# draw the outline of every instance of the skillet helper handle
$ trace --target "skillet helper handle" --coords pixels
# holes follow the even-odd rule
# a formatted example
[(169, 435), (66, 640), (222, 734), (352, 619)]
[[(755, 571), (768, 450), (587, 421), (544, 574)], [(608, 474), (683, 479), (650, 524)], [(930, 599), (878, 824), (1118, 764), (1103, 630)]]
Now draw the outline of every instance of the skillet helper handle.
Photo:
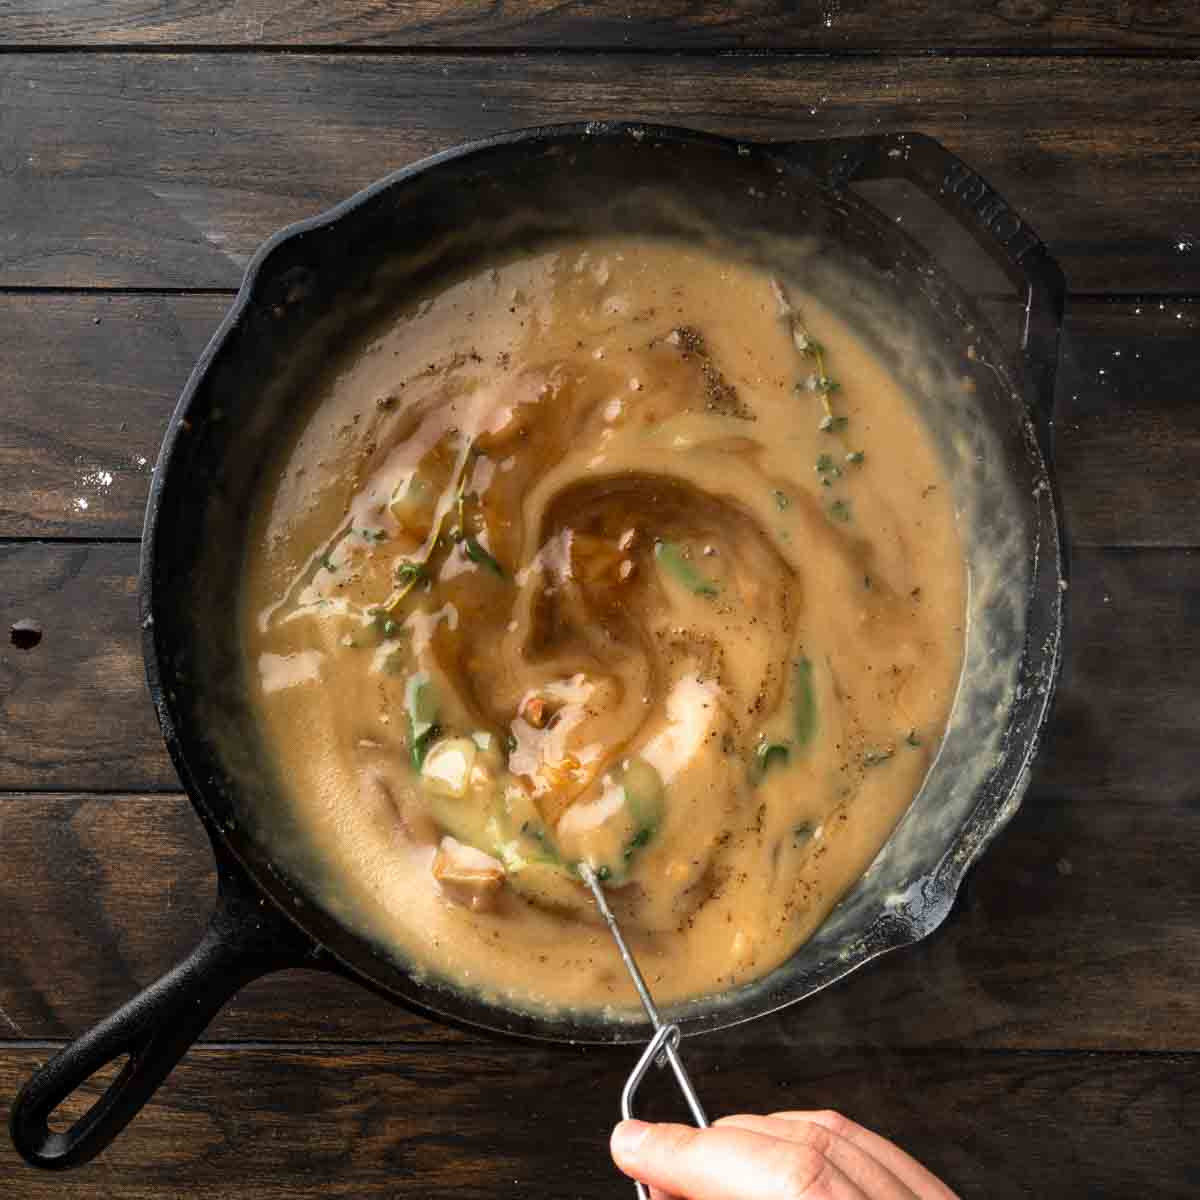
[(967, 164), (929, 135), (912, 132), (776, 144), (791, 161), (801, 161), (837, 190), (857, 180), (902, 178), (912, 183), (967, 230), (1004, 271), (1023, 296), (1024, 309), (1021, 350), (1040, 410), (1035, 414), (1048, 431), (1053, 412), (1060, 337), (1067, 289), (1062, 271), (1034, 230)]
[[(192, 953), (161, 978), (58, 1053), (28, 1081), (15, 1100), (10, 1115), (10, 1132), (17, 1151), (32, 1165), (48, 1169), (67, 1169), (83, 1165), (105, 1149), (135, 1116), (228, 999), (247, 983), (269, 971), (302, 964), (315, 947), (253, 889), (236, 866), (222, 864), (219, 880), (218, 904), (205, 934)], [(63, 1133), (50, 1131), (49, 1119), (54, 1110), (97, 1071), (122, 1056), (129, 1056), (117, 1077), (88, 1111)]]

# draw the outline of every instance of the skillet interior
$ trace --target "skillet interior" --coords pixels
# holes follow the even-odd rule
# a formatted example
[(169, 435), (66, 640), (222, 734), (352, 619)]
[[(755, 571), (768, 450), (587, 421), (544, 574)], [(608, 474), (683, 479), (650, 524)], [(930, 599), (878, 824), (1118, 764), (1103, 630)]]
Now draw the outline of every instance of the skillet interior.
[(1061, 617), (1058, 529), (1049, 482), (1020, 378), (997, 339), (929, 258), (865, 203), (824, 186), (783, 148), (748, 147), (698, 134), (638, 127), (573, 127), (512, 135), (444, 155), (394, 176), (324, 217), (283, 232), (253, 262), (238, 302), (194, 373), (166, 438), (148, 513), (143, 602), (152, 690), (171, 752), (199, 811), (267, 895), (353, 972), (396, 998), (433, 1014), (508, 1033), (560, 1040), (627, 1041), (645, 1037), (644, 1024), (612, 1025), (597, 1017), (512, 1011), (425, 977), (370, 945), (333, 906), (316, 902), (321, 871), (291, 831), (241, 686), (240, 656), (231, 590), (240, 573), (247, 512), (268, 443), (287, 430), (299, 380), (378, 314), (465, 264), (569, 233), (620, 232), (732, 240), (743, 252), (797, 273), (862, 332), (901, 374), (942, 450), (963, 516), (973, 589), (964, 680), (943, 748), (924, 788), (869, 872), (834, 911), (818, 935), (766, 978), (726, 996), (680, 1007), (670, 1014), (689, 1033), (719, 1028), (795, 1002), (886, 950), (921, 938), (943, 920), (966, 868), (1018, 805), (1057, 666)]

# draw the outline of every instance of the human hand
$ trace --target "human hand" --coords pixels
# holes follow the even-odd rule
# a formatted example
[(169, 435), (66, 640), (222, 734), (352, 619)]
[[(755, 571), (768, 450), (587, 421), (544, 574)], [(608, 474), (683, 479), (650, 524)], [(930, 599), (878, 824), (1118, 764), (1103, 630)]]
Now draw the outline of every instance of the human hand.
[(655, 1200), (958, 1200), (955, 1193), (899, 1147), (833, 1111), (775, 1113), (769, 1116), (740, 1115), (723, 1118), (707, 1130), (678, 1125), (622, 1121), (613, 1132), (611, 1146), (614, 1162), (624, 1173), (648, 1185)]

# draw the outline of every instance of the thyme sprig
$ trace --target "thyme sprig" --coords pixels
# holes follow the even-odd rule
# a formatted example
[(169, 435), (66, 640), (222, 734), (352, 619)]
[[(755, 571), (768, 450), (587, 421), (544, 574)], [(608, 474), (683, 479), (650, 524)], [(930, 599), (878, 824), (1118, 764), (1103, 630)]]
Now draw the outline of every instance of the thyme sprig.
[(471, 561), (487, 569), (501, 579), (507, 578), (502, 566), (469, 529), (466, 517), (465, 507), (468, 496), (465, 490), (465, 477), (460, 483), (457, 493), (458, 531), (463, 543), (465, 553)]
[(831, 427), (837, 419), (829, 397), (840, 391), (840, 384), (827, 374), (823, 345), (808, 334), (801, 315), (793, 309), (792, 326), (792, 335), (794, 344), (801, 355), (814, 361), (816, 369), (814, 374), (810, 375), (804, 386), (819, 396), (823, 407), (825, 418), (829, 420)]
[[(442, 512), (426, 541), (423, 557), (416, 559), (406, 559), (399, 563), (395, 570), (395, 585), (387, 600), (377, 607), (376, 611), (390, 617), (417, 585), (431, 577), (430, 564), (434, 553), (442, 543), (442, 529), (451, 510), (448, 506)], [(457, 471), (456, 492), (457, 509), (461, 527), (463, 496), (466, 473), (472, 461), (475, 447), (471, 445), (466, 448)]]
[(841, 385), (828, 373), (824, 345), (812, 336), (801, 311), (792, 304), (781, 283), (773, 278), (771, 282), (781, 317), (787, 324), (794, 346), (800, 355), (811, 362), (815, 369), (807, 378), (795, 385), (795, 392), (814, 392), (822, 403), (823, 415), (818, 427), (822, 432), (841, 432), (848, 423), (848, 419), (835, 412), (830, 398), (841, 390)]

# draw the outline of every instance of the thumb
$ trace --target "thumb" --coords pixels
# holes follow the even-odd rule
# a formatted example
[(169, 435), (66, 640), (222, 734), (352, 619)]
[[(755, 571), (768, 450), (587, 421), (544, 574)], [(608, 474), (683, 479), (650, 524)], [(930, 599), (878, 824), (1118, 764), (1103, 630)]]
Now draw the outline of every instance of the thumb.
[(819, 1195), (848, 1200), (865, 1200), (862, 1193), (815, 1149), (729, 1125), (700, 1130), (688, 1126), (627, 1121), (615, 1127), (610, 1147), (616, 1165), (626, 1174), (660, 1190), (692, 1200), (777, 1200), (785, 1196), (792, 1200)]

